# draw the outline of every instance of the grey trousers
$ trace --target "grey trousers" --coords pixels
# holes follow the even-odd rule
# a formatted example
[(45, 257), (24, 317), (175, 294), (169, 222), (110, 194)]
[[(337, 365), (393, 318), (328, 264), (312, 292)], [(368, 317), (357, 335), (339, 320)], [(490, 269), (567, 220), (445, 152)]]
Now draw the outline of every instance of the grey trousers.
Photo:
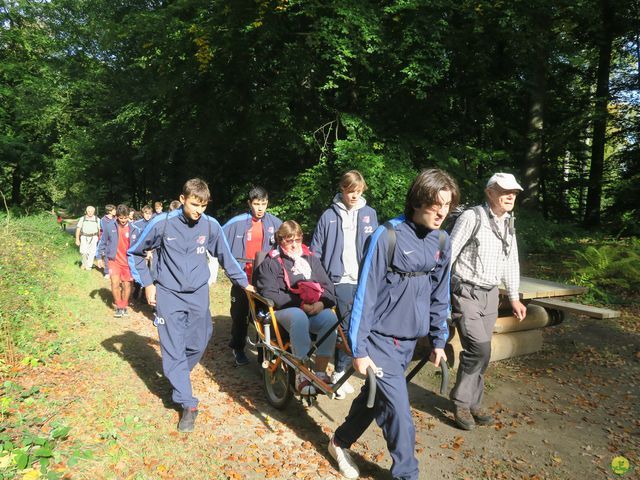
[(458, 283), (452, 293), (452, 319), (457, 327), (463, 349), (460, 355), (460, 362), (458, 367), (456, 383), (449, 396), (457, 408), (469, 408), (473, 410), (479, 409), (482, 403), (484, 386), (484, 374), (488, 366), (491, 354), (491, 339), (498, 312), (498, 288), (494, 287), (490, 290), (484, 290), (466, 283)]

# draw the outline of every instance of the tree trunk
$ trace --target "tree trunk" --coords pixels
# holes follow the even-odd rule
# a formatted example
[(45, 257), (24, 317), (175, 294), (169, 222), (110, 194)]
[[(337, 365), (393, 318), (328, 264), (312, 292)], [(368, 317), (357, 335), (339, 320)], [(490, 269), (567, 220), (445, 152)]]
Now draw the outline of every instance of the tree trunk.
[(19, 207), (21, 202), (21, 186), (22, 178), (20, 166), (20, 163), (18, 162), (15, 167), (12, 173), (12, 195), (11, 202), (13, 206)]
[(547, 69), (550, 38), (549, 34), (542, 34), (538, 32), (546, 32), (551, 20), (545, 8), (534, 7), (532, 12), (531, 21), (533, 25), (533, 32), (537, 35), (532, 42), (533, 46), (532, 61), (530, 65), (530, 101), (527, 138), (527, 147), (525, 157), (522, 201), (522, 205), (531, 208), (538, 208), (542, 196), (541, 184), (543, 169), (543, 146), (544, 120), (547, 80)]
[(544, 60), (537, 61), (534, 66), (533, 83), (531, 90), (531, 103), (529, 111), (529, 124), (527, 138), (527, 151), (525, 157), (525, 167), (522, 205), (531, 208), (537, 208), (539, 205), (540, 187), (542, 166), (544, 111), (544, 102), (546, 87), (546, 80), (545, 69), (543, 64)]
[(594, 228), (600, 225), (600, 212), (603, 176), (604, 170), (604, 158), (608, 112), (609, 88), (609, 80), (611, 61), (613, 36), (612, 32), (613, 8), (609, 0), (602, 0), (601, 4), (602, 12), (602, 20), (601, 31), (598, 37), (599, 57), (598, 64), (593, 133), (593, 137), (591, 153), (591, 162), (584, 225), (588, 228)]

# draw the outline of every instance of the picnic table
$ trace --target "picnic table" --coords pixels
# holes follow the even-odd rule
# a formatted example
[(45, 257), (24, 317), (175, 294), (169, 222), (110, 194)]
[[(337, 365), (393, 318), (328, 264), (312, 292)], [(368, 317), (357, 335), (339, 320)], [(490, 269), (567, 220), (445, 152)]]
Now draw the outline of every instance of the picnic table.
[[(588, 288), (582, 287), (563, 284), (551, 281), (533, 278), (534, 277), (521, 276), (519, 289), (520, 299), (523, 301), (540, 298), (575, 296), (585, 293)], [(499, 294), (506, 296), (506, 290), (501, 286)]]
[[(542, 329), (561, 323), (564, 319), (565, 313), (589, 316), (593, 318), (616, 318), (620, 316), (619, 312), (611, 310), (573, 302), (567, 300), (585, 293), (587, 288), (524, 276), (521, 276), (519, 292), (521, 301), (527, 306), (527, 316), (522, 322), (513, 316), (505, 288), (500, 288), (500, 294), (499, 315), (493, 331), (491, 361), (495, 361), (536, 352), (542, 347), (543, 341)], [(448, 345), (447, 357), (452, 365), (456, 365), (459, 360), (459, 353), (462, 349), (457, 332), (452, 337)]]

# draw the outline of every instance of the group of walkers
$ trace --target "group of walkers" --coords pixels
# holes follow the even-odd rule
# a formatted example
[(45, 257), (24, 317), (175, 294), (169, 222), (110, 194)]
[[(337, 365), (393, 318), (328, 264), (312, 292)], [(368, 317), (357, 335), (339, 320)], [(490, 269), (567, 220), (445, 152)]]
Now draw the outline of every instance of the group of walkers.
[[(128, 263), (127, 252), (132, 242), (146, 227), (152, 218), (163, 213), (163, 203), (159, 201), (154, 203), (154, 210), (147, 204), (138, 212), (124, 204), (114, 205), (109, 203), (105, 207), (105, 214), (101, 219), (96, 216), (94, 206), (86, 206), (85, 215), (78, 220), (75, 235), (82, 259), (81, 264), (81, 269), (92, 270), (96, 259), (98, 268), (102, 269), (105, 278), (110, 279), (115, 308), (114, 317), (128, 316), (128, 305), (133, 289), (133, 281)], [(173, 201), (170, 206), (170, 210), (179, 207)], [(148, 261), (153, 260), (152, 252), (148, 253)]]
[[(491, 336), (498, 312), (498, 285), (504, 283), (515, 316), (522, 321), (527, 311), (518, 299), (519, 277), (518, 253), (512, 211), (521, 188), (512, 174), (496, 173), (486, 182), (486, 203), (464, 212), (457, 220), (450, 236), (441, 228), (449, 212), (457, 206), (461, 194), (454, 179), (441, 169), (428, 169), (417, 175), (407, 193), (403, 214), (379, 226), (376, 212), (362, 197), (368, 187), (362, 175), (353, 169), (342, 176), (336, 196), (319, 220), (309, 248), (303, 242), (303, 231), (295, 220), (282, 221), (268, 212), (268, 194), (262, 187), (251, 188), (247, 200), (248, 212), (233, 218), (223, 226), (204, 213), (211, 195), (205, 181), (195, 178), (186, 182), (180, 196), (180, 206), (171, 212), (148, 219), (142, 228), (130, 222), (124, 204), (115, 208), (115, 221), (104, 225), (96, 256), (108, 259), (117, 312), (127, 315), (122, 282), (133, 280), (144, 288), (148, 304), (155, 306), (164, 374), (173, 386), (172, 400), (183, 407), (177, 430), (191, 433), (198, 414), (198, 399), (194, 396), (189, 374), (202, 357), (213, 332), (209, 304), (209, 256), (216, 257), (232, 283), (231, 296), (232, 325), (230, 346), (236, 366), (249, 364), (245, 351), (248, 315), (247, 291), (260, 293), (274, 302), (277, 321), (289, 332), (293, 355), (302, 360), (311, 346), (311, 334), (326, 338), (318, 347), (313, 368), (317, 376), (332, 384), (338, 382), (351, 362), (358, 373), (365, 374), (368, 367), (380, 372), (374, 408), (365, 407), (369, 386), (366, 382), (352, 404), (348, 415), (331, 438), (328, 449), (343, 476), (357, 479), (360, 471), (348, 451), (374, 420), (382, 428), (392, 460), (391, 475), (397, 479), (417, 479), (419, 470), (415, 452), (415, 432), (404, 373), (413, 355), (417, 339), (428, 335), (433, 347), (431, 359), (436, 365), (447, 359), (444, 350), (449, 334), (448, 317), (450, 307), (463, 347), (455, 385), (451, 393), (456, 424), (466, 430), (493, 423), (493, 417), (482, 410), (483, 380), (491, 352)], [(331, 330), (339, 320), (348, 337), (353, 359), (335, 347), (336, 333)], [(295, 387), (304, 395), (315, 394), (313, 383), (298, 373)], [(337, 393), (337, 399), (354, 392), (354, 386), (345, 381)], [(267, 256), (255, 269), (253, 260), (259, 252)], [(332, 372), (327, 368), (331, 360), (335, 364)], [(83, 223), (95, 213), (88, 211)]]

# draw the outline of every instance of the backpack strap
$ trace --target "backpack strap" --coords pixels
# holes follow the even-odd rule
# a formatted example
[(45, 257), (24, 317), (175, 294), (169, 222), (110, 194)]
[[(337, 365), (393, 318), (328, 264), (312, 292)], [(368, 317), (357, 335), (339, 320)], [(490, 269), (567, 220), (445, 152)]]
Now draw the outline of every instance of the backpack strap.
[(388, 241), (387, 260), (387, 271), (394, 271), (391, 266), (393, 262), (395, 248), (397, 241), (396, 233), (394, 228), (392, 224), (388, 221), (383, 224), (387, 232)]
[(475, 216), (475, 222), (474, 227), (470, 235), (467, 240), (461, 248), (460, 252), (464, 251), (464, 250), (472, 241), (479, 245), (479, 240), (477, 237), (481, 224), (481, 214), (483, 207), (481, 206), (475, 206), (470, 209), (474, 212)]

